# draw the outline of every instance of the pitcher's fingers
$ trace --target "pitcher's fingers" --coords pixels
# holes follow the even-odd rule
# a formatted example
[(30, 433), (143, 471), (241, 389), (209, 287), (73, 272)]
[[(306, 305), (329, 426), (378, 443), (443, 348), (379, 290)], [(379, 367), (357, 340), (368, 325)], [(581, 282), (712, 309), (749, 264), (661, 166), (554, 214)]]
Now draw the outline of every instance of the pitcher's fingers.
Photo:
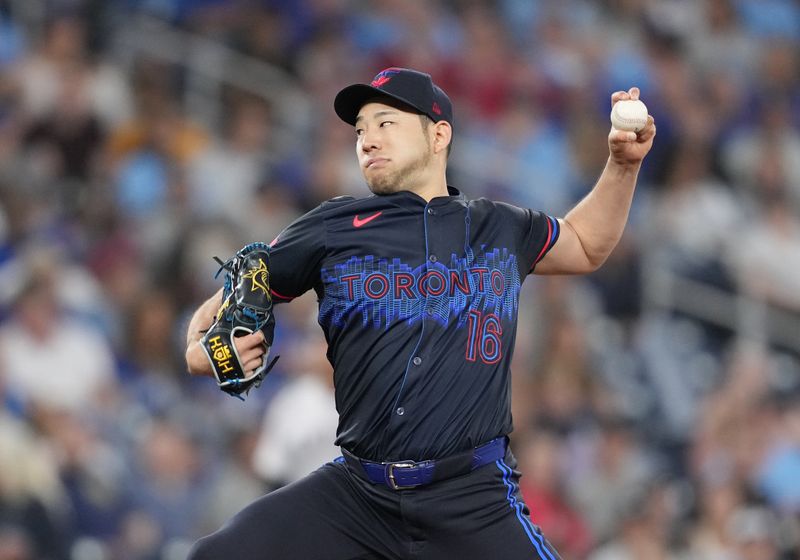
[(263, 345), (250, 349), (240, 354), (240, 359), (241, 363), (245, 363), (254, 359), (261, 359), (265, 352)]
[(629, 95), (628, 92), (622, 91), (614, 91), (611, 96), (612, 106), (618, 101), (625, 99), (629, 99)]
[(258, 332), (235, 338), (234, 343), (240, 355), (253, 348), (263, 345), (263, 335), (259, 330)]
[(634, 86), (628, 90), (628, 94), (630, 99), (634, 100), (638, 100), (640, 95), (640, 91), (639, 88)]
[(653, 116), (648, 116), (648, 120), (646, 125), (638, 134), (638, 140), (646, 142), (652, 138), (656, 133), (656, 128)]
[(265, 340), (264, 333), (259, 330), (255, 332), (246, 336), (248, 347), (254, 347), (263, 346)]
[(637, 133), (630, 131), (625, 131), (614, 129), (612, 128), (610, 132), (609, 137), (612, 142), (618, 143), (635, 142), (637, 139)]
[(243, 337), (247, 342), (250, 346), (258, 345), (263, 343), (265, 339), (263, 334), (260, 330)]
[(243, 368), (247, 375), (251, 374), (258, 368), (262, 365), (263, 361), (261, 358), (256, 358), (243, 363)]

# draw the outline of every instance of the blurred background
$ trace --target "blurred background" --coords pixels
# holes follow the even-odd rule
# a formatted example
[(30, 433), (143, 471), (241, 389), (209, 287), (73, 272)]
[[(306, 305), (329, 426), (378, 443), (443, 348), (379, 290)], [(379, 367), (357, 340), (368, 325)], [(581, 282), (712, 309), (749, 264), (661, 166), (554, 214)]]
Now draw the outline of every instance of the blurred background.
[(356, 164), (353, 131), (332, 112), (332, 96), (345, 84), (367, 81), (386, 66), (409, 66), (429, 72), (454, 100), (457, 126), (448, 179), (472, 198), (486, 196), (562, 215), (591, 188), (606, 160), (610, 92), (637, 84), (659, 128), (655, 146), (644, 164), (626, 236), (603, 269), (584, 278), (528, 278), (523, 289), (514, 372), (514, 444), (532, 517), (567, 560), (784, 560), (800, 558), (800, 3), (795, 0), (242, 0), (0, 0), (0, 560), (179, 560), (190, 545), (262, 493), (292, 481), (334, 456), (336, 416), (314, 297), (278, 308), (277, 369), (244, 403), (220, 393), (211, 379), (190, 379), (183, 362), (185, 327), (192, 310), (219, 287), (213, 255), (226, 256), (251, 240), (269, 241), (291, 220), (333, 195), (367, 193)]

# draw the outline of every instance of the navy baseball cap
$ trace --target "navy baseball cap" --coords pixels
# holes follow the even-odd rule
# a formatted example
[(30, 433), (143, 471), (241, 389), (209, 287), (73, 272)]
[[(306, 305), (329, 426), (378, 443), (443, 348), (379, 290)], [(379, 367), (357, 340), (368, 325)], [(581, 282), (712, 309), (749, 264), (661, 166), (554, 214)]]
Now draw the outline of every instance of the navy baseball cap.
[(428, 116), (435, 122), (444, 120), (453, 125), (453, 113), (451, 101), (442, 89), (433, 83), (430, 75), (419, 71), (404, 68), (390, 67), (377, 74), (370, 84), (355, 84), (344, 88), (335, 97), (334, 108), (338, 116), (348, 124), (355, 125), (356, 118), (361, 108), (368, 100), (380, 96), (387, 96), (409, 106), (420, 113)]

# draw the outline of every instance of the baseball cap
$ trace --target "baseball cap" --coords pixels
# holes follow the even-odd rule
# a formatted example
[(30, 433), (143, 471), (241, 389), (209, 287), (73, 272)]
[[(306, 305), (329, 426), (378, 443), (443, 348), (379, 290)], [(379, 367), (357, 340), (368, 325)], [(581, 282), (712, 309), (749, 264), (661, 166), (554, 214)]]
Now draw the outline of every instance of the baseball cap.
[(376, 75), (370, 84), (354, 84), (344, 88), (335, 97), (334, 108), (338, 116), (348, 124), (355, 125), (356, 118), (361, 108), (368, 100), (377, 96), (387, 96), (403, 103), (417, 111), (428, 116), (435, 122), (444, 120), (453, 125), (453, 114), (451, 101), (444, 91), (433, 82), (429, 74), (406, 68), (391, 67), (383, 70)]

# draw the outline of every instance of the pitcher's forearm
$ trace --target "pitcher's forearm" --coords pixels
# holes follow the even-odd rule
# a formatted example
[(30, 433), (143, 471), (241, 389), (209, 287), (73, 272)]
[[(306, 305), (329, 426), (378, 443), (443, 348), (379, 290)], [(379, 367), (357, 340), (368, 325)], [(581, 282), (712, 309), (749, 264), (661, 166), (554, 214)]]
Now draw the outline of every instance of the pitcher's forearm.
[(213, 376), (213, 371), (207, 357), (200, 344), (203, 334), (213, 322), (222, 300), (222, 288), (217, 293), (207, 300), (196, 310), (191, 319), (187, 328), (187, 346), (185, 356), (188, 371), (193, 375), (198, 375)]
[(638, 175), (641, 164), (619, 164), (609, 159), (593, 190), (565, 216), (564, 222), (576, 232), (587, 258), (594, 268), (599, 267), (609, 256), (620, 240), (629, 214)]

